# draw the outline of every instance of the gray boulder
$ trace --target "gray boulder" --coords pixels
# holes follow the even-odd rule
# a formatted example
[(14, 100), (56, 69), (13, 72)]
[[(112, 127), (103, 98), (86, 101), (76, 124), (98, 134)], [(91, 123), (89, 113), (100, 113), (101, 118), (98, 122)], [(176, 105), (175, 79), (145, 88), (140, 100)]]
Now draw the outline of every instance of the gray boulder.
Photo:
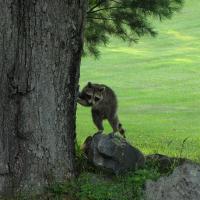
[(195, 164), (191, 163), (184, 163), (184, 164), (176, 168), (172, 174), (170, 176), (162, 177), (158, 180), (156, 182), (152, 181), (147, 181), (146, 186), (146, 188), (144, 192), (144, 199), (147, 200), (200, 200), (200, 165)]
[(136, 148), (132, 146), (123, 138), (119, 136), (117, 136), (112, 133), (106, 135), (99, 132), (99, 133), (94, 134), (91, 138), (91, 136), (87, 138), (84, 144), (84, 151), (89, 161), (95, 166), (99, 168), (104, 169), (113, 173), (118, 174), (125, 171), (132, 169), (138, 169), (136, 168), (141, 167), (144, 165), (145, 161), (144, 155)]

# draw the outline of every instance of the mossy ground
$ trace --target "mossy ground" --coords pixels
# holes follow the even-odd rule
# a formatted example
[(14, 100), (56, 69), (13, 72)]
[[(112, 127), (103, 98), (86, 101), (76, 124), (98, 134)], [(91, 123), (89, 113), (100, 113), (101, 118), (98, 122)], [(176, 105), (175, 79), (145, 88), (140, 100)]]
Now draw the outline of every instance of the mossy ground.
[(96, 173), (84, 172), (80, 175), (78, 179), (70, 183), (54, 185), (50, 190), (53, 198), (56, 199), (62, 199), (67, 197), (74, 200), (120, 200), (140, 200), (142, 197), (142, 191), (146, 180), (150, 179), (155, 180), (160, 176), (159, 172), (154, 168), (148, 168), (144, 169), (140, 169), (135, 172), (128, 172), (122, 176), (112, 176), (106, 175), (102, 173)]

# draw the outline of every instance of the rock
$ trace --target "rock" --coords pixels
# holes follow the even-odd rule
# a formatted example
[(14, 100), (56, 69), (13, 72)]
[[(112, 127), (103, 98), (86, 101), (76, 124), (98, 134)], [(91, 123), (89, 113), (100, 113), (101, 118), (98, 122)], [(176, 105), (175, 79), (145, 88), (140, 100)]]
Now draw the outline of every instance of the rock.
[(192, 163), (187, 163), (187, 162), (182, 165), (177, 167), (174, 171), (170, 176), (161, 177), (159, 180), (155, 181), (147, 181), (146, 186), (146, 188), (144, 192), (144, 199), (147, 200), (200, 200), (200, 165), (199, 165)]
[(132, 146), (123, 138), (119, 136), (117, 136), (112, 133), (106, 135), (99, 132), (99, 133), (94, 134), (92, 138), (91, 136), (87, 138), (84, 144), (84, 151), (86, 155), (86, 156), (90, 162), (97, 167), (104, 169), (116, 174), (132, 169), (136, 169), (143, 166), (145, 161), (144, 155), (136, 148)]
[(153, 165), (157, 167), (158, 167), (160, 173), (166, 173), (168, 172), (176, 166), (178, 166), (182, 164), (187, 160), (183, 158), (181, 158), (169, 157), (165, 155), (159, 154), (153, 154), (145, 156), (146, 160), (146, 163), (149, 164)]

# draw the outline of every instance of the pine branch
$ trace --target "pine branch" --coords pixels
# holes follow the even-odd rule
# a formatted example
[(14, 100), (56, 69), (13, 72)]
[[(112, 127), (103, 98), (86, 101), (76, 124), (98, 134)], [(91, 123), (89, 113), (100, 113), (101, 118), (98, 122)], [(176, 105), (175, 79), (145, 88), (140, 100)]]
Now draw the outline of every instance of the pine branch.
[(112, 35), (119, 37), (126, 41), (135, 42), (141, 37), (148, 34), (148, 35), (155, 36), (157, 32), (154, 29), (150, 22), (149, 17), (153, 16), (161, 20), (171, 18), (174, 13), (181, 9), (183, 4), (184, 0), (89, 0), (90, 4), (89, 5), (90, 7), (87, 12), (87, 23), (85, 35), (85, 51), (93, 55), (97, 56), (99, 53), (97, 46), (101, 44), (105, 44), (106, 45), (109, 41), (109, 36)]
[(96, 8), (100, 6), (103, 2), (99, 1), (97, 4), (90, 8), (87, 12), (87, 14), (91, 12)]
[(88, 13), (89, 14), (94, 13), (105, 10), (119, 9), (125, 9), (128, 7), (118, 7), (114, 6), (116, 7), (112, 6), (114, 7), (108, 7), (96, 10), (94, 10)]
[(109, 0), (113, 2), (121, 5), (122, 3), (115, 0)]
[(97, 17), (87, 16), (88, 19), (92, 19), (103, 20), (110, 20), (114, 21), (116, 19), (112, 18), (108, 18), (102, 17)]

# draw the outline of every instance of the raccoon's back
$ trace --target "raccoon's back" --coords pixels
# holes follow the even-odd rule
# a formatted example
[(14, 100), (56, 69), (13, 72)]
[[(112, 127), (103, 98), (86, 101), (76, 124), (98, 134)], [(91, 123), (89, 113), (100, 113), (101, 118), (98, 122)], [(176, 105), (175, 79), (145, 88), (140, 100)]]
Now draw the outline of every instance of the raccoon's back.
[(107, 85), (104, 93), (104, 97), (105, 103), (111, 104), (112, 105), (116, 107), (117, 105), (117, 98), (115, 92), (109, 87)]
[(115, 92), (109, 87), (105, 85), (101, 84), (95, 84), (100, 87), (105, 87), (105, 90), (103, 95), (103, 99), (99, 105), (98, 107), (103, 111), (109, 113), (115, 113), (117, 110), (117, 98)]

